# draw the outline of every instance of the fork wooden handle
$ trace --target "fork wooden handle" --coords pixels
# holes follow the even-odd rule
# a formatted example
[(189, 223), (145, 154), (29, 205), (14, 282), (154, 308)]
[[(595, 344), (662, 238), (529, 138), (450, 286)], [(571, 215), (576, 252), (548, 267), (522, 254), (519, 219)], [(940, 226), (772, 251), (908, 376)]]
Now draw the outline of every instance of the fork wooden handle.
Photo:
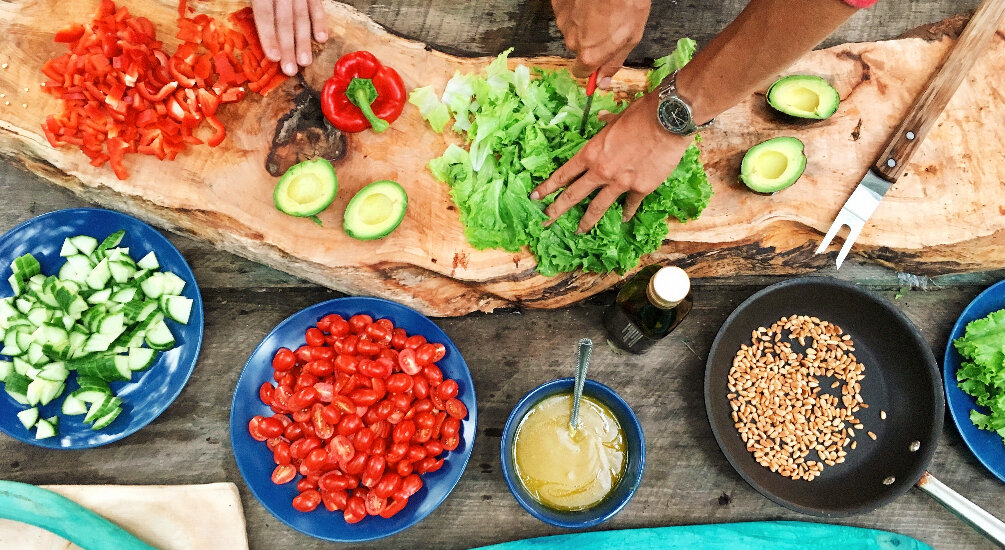
[(896, 182), (901, 175), (920, 144), (974, 64), (987, 47), (989, 41), (1005, 15), (1005, 0), (985, 0), (977, 10), (967, 25), (942, 66), (929, 82), (894, 132), (875, 163), (874, 170), (891, 182)]

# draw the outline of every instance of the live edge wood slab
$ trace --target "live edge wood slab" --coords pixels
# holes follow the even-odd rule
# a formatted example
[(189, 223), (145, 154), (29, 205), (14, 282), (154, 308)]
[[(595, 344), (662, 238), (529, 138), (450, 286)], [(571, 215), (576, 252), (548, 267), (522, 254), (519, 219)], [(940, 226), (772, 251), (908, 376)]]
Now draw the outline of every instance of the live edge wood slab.
[[(0, 74), (0, 154), (84, 198), (210, 242), (216, 246), (347, 293), (377, 295), (403, 302), (431, 315), (448, 316), (515, 306), (550, 309), (574, 302), (613, 286), (620, 276), (574, 273), (548, 278), (536, 274), (532, 254), (474, 250), (467, 243), (445, 185), (434, 180), (424, 166), (459, 137), (431, 132), (411, 105), (383, 135), (367, 132), (347, 136), (335, 163), (340, 189), (335, 203), (320, 215), (325, 227), (278, 213), (271, 204), (275, 178), (265, 170), (284, 150), (275, 146), (276, 123), (291, 110), (304, 85), (318, 90), (340, 54), (365, 48), (399, 71), (408, 88), (432, 84), (439, 91), (455, 71), (480, 71), (489, 58), (457, 58), (393, 35), (347, 5), (326, 1), (332, 37), (300, 79), (291, 79), (265, 99), (255, 95), (220, 110), (229, 135), (221, 147), (195, 147), (170, 163), (135, 154), (126, 158), (131, 178), (119, 182), (108, 167), (93, 168), (76, 148), (52, 149), (38, 127), (47, 113), (59, 112), (59, 102), (40, 91), (41, 64), (65, 49), (51, 40), (55, 31), (69, 23), (90, 21), (98, 2), (13, 1), (0, 4), (0, 62), (8, 65)], [(673, 262), (688, 269), (693, 277), (800, 273), (831, 264), (834, 254), (813, 256), (816, 244), (897, 123), (954, 43), (949, 36), (842, 45), (809, 53), (789, 71), (822, 75), (835, 84), (843, 103), (831, 120), (795, 126), (774, 118), (764, 105), (763, 89), (718, 118), (717, 126), (704, 133), (700, 148), (716, 195), (700, 219), (684, 224), (673, 223), (666, 243), (643, 262)], [(907, 173), (889, 193), (857, 241), (854, 254), (905, 271), (929, 275), (1005, 267), (1005, 67), (1005, 33), (1000, 29), (929, 135)], [(740, 160), (750, 145), (783, 134), (804, 140), (810, 164), (798, 185), (768, 198), (749, 193), (736, 181)], [(395, 179), (408, 190), (410, 205), (404, 222), (390, 237), (366, 243), (347, 238), (341, 228), (344, 205), (359, 188), (377, 179)], [(131, 12), (150, 18), (172, 50), (176, 2), (162, 0), (127, 3)], [(615, 81), (616, 92), (627, 95), (643, 87), (644, 71), (626, 68)], [(231, 1), (198, 4), (198, 9), (221, 18), (245, 4)], [(545, 57), (512, 61), (550, 68), (568, 67), (567, 59)], [(300, 141), (284, 151), (305, 154)]]

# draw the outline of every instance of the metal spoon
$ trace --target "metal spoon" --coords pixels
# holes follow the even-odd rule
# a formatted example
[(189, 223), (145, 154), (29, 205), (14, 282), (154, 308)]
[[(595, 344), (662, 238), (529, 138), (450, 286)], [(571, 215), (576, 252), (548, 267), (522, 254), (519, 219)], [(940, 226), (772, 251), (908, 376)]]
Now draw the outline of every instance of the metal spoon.
[(572, 411), (570, 419), (570, 432), (575, 433), (579, 426), (579, 412), (581, 399), (592, 350), (592, 341), (588, 338), (582, 338), (578, 344), (578, 356), (573, 398)]

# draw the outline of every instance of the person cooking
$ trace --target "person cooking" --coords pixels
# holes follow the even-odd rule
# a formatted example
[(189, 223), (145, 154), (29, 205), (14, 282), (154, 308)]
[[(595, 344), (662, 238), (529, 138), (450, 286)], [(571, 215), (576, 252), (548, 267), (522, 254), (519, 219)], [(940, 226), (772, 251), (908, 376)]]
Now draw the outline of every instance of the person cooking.
[[(859, 9), (872, 5), (876, 0), (751, 0), (740, 14), (685, 66), (669, 76), (653, 91), (636, 100), (620, 114), (599, 113), (608, 124), (573, 157), (530, 193), (535, 200), (565, 188), (545, 211), (552, 222), (577, 203), (596, 192), (580, 222), (579, 232), (589, 231), (613, 203), (624, 195), (624, 221), (630, 220), (646, 196), (657, 188), (674, 170), (697, 130), (712, 123), (718, 114), (734, 106), (818, 44)], [(582, 78), (597, 70), (599, 87), (607, 88), (633, 48), (640, 42), (651, 7), (651, 0), (551, 0), (566, 46), (577, 55), (573, 73)], [(253, 10), (265, 56), (280, 63), (284, 73), (291, 75), (311, 62), (310, 36), (323, 43), (327, 37), (321, 0), (253, 0)]]

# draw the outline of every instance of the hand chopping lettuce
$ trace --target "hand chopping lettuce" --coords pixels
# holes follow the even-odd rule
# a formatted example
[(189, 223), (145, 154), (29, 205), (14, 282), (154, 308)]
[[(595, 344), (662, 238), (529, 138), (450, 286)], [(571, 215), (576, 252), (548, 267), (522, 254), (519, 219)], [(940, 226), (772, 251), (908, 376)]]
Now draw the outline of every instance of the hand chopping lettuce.
[[(568, 160), (604, 125), (594, 114), (600, 111), (621, 112), (628, 103), (615, 101), (611, 94), (597, 91), (585, 138), (578, 134), (586, 93), (566, 70), (548, 71), (521, 65), (510, 71), (507, 67), (508, 49), (489, 65), (483, 75), (457, 73), (447, 84), (440, 100), (429, 87), (413, 90), (410, 100), (438, 133), (453, 119), (452, 130), (467, 138), (467, 149), (451, 144), (440, 158), (431, 160), (428, 168), (437, 179), (449, 185), (470, 245), (480, 249), (497, 248), (515, 252), (527, 245), (537, 258), (539, 273), (548, 276), (578, 269), (594, 272), (626, 272), (637, 265), (641, 256), (657, 249), (669, 232), (668, 218), (672, 216), (681, 222), (696, 218), (708, 204), (712, 193), (695, 144), (689, 146), (676, 170), (642, 204), (632, 221), (623, 224), (620, 202), (612, 206), (590, 232), (580, 235), (575, 231), (589, 201), (584, 200), (547, 228), (541, 224), (548, 218), (543, 212), (557, 193), (536, 202), (529, 198), (530, 191)], [(669, 73), (688, 61), (694, 49), (693, 41), (681, 39), (674, 54), (657, 61), (658, 71)]]
[(991, 313), (986, 317), (973, 321), (967, 325), (964, 335), (954, 341), (954, 345), (964, 359), (957, 373), (957, 381), (960, 388), (966, 393), (974, 397), (978, 405), (989, 409), (990, 415), (976, 410), (971, 410), (970, 420), (980, 429), (994, 431), (1005, 440), (1005, 309)]

